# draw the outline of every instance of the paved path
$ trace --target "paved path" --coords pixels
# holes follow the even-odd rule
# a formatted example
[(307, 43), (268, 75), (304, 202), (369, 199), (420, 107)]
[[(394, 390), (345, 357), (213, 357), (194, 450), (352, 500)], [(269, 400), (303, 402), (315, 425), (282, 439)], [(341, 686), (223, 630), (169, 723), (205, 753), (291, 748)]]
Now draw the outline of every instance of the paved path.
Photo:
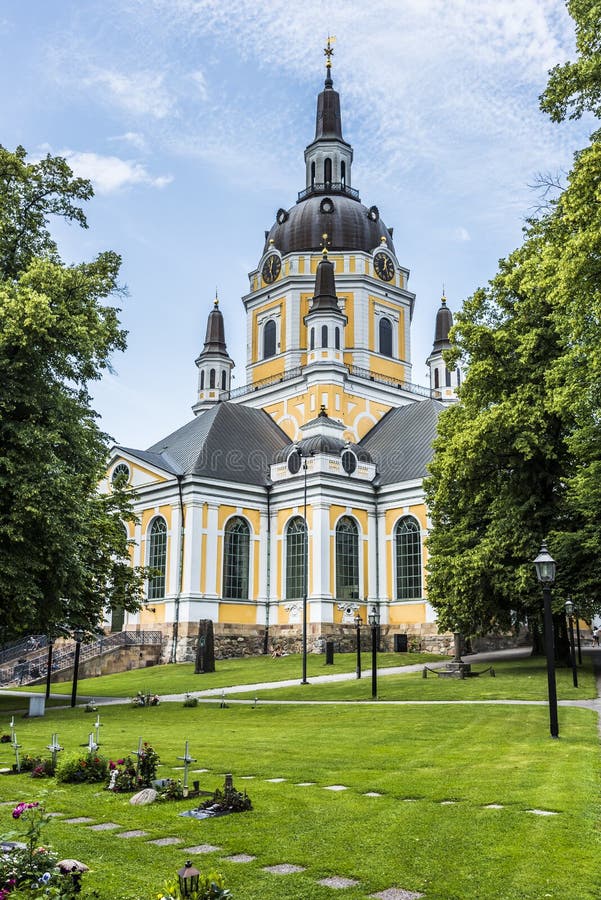
[[(373, 705), (381, 708), (392, 705), (514, 705), (547, 706), (548, 700), (493, 699), (473, 700), (390, 700), (386, 701), (370, 700), (272, 700), (260, 699), (260, 705), (303, 705), (309, 703), (317, 705)], [(236, 699), (233, 695), (241, 693), (256, 693), (265, 690), (296, 686), (300, 684), (299, 678), (285, 680), (230, 686), (176, 694), (163, 694), (160, 699), (167, 702), (183, 702), (186, 696), (193, 696), (209, 703), (222, 703), (224, 696), (229, 704), (255, 705), (254, 699)], [(596, 673), (598, 698), (594, 699), (559, 700), (558, 706), (592, 709), (599, 714), (599, 731), (601, 737), (601, 648), (584, 648), (584, 654), (592, 656)], [(531, 655), (529, 647), (464, 655), (465, 659), (472, 664), (489, 664), (505, 660), (526, 659)], [(314, 676), (307, 679), (310, 684), (322, 684), (355, 680), (357, 675), (353, 672)], [(378, 678), (396, 674), (408, 674), (422, 672), (424, 663), (414, 665), (389, 667), (378, 669)], [(121, 705), (131, 703), (130, 698), (104, 698), (94, 698), (96, 705)], [(21, 691), (1, 691), (2, 694), (24, 697), (32, 695)], [(429, 669), (440, 668), (447, 664), (445, 660), (428, 664)], [(79, 705), (83, 705), (90, 697), (82, 695), (79, 699)], [(51, 694), (52, 698), (65, 699), (64, 694)]]

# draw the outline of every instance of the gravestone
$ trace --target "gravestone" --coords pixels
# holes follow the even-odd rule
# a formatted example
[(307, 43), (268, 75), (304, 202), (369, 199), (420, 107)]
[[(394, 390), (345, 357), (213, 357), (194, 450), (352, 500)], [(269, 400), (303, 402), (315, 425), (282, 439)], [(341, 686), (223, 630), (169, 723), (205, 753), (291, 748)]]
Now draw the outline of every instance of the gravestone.
[(199, 620), (199, 632), (196, 655), (195, 674), (215, 671), (214, 633), (212, 620), (209, 619)]

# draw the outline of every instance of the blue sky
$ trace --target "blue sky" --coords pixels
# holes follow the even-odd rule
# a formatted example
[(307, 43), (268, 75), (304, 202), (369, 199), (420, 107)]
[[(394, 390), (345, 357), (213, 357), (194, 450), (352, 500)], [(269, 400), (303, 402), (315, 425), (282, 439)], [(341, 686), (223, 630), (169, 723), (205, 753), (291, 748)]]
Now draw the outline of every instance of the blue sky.
[(376, 204), (386, 225), (393, 226), (398, 261), (411, 270), (409, 286), (417, 295), (413, 329), (413, 380), (422, 384), (443, 282), (451, 309), (494, 276), (498, 260), (519, 244), (524, 220), (537, 200), (530, 186), (539, 172), (568, 171), (574, 151), (586, 143), (590, 122), (553, 124), (537, 109), (550, 67), (574, 56), (574, 27), (561, 0), (340, 0), (271, 0), (33, 0), (0, 2), (0, 142), (10, 149), (21, 143), (33, 157), (49, 152), (66, 156), (75, 172), (92, 179), (97, 196), (87, 205), (89, 231), (57, 223), (55, 229), (64, 260), (80, 261), (108, 248), (123, 254), (122, 281), (130, 292), (123, 304), (122, 321), (129, 332), (128, 351), (114, 358), (114, 371), (91, 389), (104, 428), (118, 443), (142, 449), (190, 419), (196, 384), (195, 358), (202, 346), (207, 317), (217, 287), (225, 319), (228, 348), (236, 363), (234, 387), (245, 383), (246, 337), (241, 296), (248, 291), (247, 275), (260, 259), (264, 237), (279, 207), (291, 207), (304, 183), (303, 149), (313, 139), (316, 95), (323, 85), (323, 49), (328, 32), (335, 35), (334, 82), (341, 95), (344, 136), (354, 147), (353, 181), (366, 205)]

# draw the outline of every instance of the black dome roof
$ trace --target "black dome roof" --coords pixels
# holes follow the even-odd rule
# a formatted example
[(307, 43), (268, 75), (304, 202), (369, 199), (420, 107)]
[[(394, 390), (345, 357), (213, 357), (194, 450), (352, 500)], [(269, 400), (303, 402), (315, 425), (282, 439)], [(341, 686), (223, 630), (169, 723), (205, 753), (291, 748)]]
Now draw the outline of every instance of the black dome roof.
[(341, 455), (344, 449), (351, 449), (361, 462), (370, 463), (374, 461), (368, 451), (364, 448), (354, 443), (349, 442), (341, 438), (320, 434), (305, 438), (300, 441), (278, 450), (274, 458), (275, 463), (285, 462), (293, 448), (297, 447), (304, 458), (316, 454)]
[(350, 197), (333, 191), (331, 194), (314, 194), (300, 201), (284, 215), (278, 215), (279, 221), (273, 225), (266, 238), (265, 251), (271, 244), (283, 254), (305, 251), (317, 251), (322, 249), (324, 232), (328, 234), (328, 251), (359, 251), (372, 252), (381, 242), (381, 237), (385, 237), (389, 249), (395, 253), (391, 235), (373, 206), (370, 211), (361, 202)]

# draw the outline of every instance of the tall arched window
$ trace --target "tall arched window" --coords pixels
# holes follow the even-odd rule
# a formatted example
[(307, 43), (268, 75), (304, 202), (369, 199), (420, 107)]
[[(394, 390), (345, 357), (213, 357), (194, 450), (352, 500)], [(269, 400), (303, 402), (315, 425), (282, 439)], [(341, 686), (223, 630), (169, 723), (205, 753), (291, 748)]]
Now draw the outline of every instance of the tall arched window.
[(345, 186), (346, 182), (346, 166), (345, 161), (341, 161), (341, 183), (343, 187)]
[(396, 563), (396, 599), (403, 600), (421, 598), (422, 594), (421, 563), (421, 536), (419, 523), (412, 517), (407, 516), (400, 519), (395, 529)]
[(289, 523), (286, 530), (286, 599), (299, 599), (305, 596), (305, 564), (307, 549), (307, 532), (304, 520), (300, 517), (295, 517)]
[(250, 531), (248, 523), (240, 517), (234, 517), (227, 522), (224, 534), (223, 589), (223, 597), (227, 599), (233, 599), (240, 600), (249, 598), (249, 565)]
[(457, 368), (456, 371), (456, 380), (457, 386), (459, 386), (461, 382), (461, 373), (459, 368)]
[(270, 358), (276, 354), (276, 324), (274, 320), (270, 319), (265, 323), (263, 331), (263, 358)]
[(354, 519), (344, 515), (337, 523), (335, 537), (336, 581), (336, 597), (340, 600), (359, 600), (359, 546), (358, 529)]
[(203, 369), (200, 374), (200, 391), (204, 390), (205, 373)]
[(379, 321), (379, 352), (383, 355), (390, 357), (393, 355), (392, 340), (392, 325), (389, 319), (383, 316)]
[(226, 389), (226, 381), (227, 377), (226, 372), (224, 369), (221, 374), (221, 388), (224, 392)]
[(434, 386), (437, 390), (440, 386), (439, 371), (437, 367), (434, 371)]
[(214, 390), (215, 386), (215, 370), (211, 368), (209, 375), (209, 388)]
[(321, 344), (322, 348), (327, 348), (328, 344), (328, 329), (327, 325), (322, 325), (321, 332)]
[(451, 373), (447, 367), (445, 367), (445, 385), (448, 387), (452, 386), (451, 385)]
[(336, 326), (334, 335), (335, 337), (335, 349), (338, 350), (340, 349), (340, 328)]
[(314, 350), (315, 346), (315, 329), (311, 327), (310, 334), (310, 350)]
[(326, 184), (332, 182), (332, 161), (329, 157), (324, 160), (324, 180)]
[(155, 572), (148, 579), (148, 599), (156, 599), (165, 597), (166, 562), (167, 558), (167, 526), (163, 517), (155, 518), (151, 526), (149, 535), (148, 566)]
[(315, 175), (316, 171), (315, 164), (314, 160), (311, 164), (311, 187), (313, 187), (315, 183)]

